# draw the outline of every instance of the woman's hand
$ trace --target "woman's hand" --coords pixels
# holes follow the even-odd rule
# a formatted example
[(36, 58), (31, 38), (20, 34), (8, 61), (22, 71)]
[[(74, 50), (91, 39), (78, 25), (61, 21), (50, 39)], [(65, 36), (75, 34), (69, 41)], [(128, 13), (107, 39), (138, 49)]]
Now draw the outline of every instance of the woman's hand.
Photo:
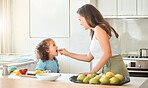
[(79, 75), (82, 74), (86, 75), (90, 74), (94, 74), (91, 72), (86, 72), (82, 73), (77, 74)]
[(57, 51), (62, 55), (68, 56), (68, 51), (64, 48), (62, 48)]

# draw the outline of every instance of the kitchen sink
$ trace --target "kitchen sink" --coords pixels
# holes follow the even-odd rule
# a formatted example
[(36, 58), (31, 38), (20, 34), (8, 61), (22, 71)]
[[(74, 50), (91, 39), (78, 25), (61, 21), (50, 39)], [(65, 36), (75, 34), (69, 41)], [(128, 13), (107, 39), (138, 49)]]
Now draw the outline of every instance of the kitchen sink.
[(13, 63), (11, 62), (0, 62), (0, 66), (3, 65), (8, 65)]
[(0, 55), (0, 66), (4, 65), (8, 65), (16, 63), (28, 62), (29, 61), (34, 61), (34, 60), (33, 56), (29, 55)]

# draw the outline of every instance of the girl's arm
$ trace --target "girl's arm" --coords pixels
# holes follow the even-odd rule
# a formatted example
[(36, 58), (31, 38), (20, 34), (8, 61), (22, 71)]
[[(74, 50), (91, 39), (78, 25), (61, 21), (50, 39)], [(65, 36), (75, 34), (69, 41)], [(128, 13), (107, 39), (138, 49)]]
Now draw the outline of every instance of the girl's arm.
[(111, 50), (110, 44), (109, 41), (110, 37), (101, 27), (97, 26), (96, 29), (95, 33), (96, 32), (95, 38), (96, 36), (96, 38), (99, 42), (103, 52), (103, 55), (98, 63), (93, 69), (91, 72), (91, 73), (95, 73), (99, 71), (108, 61), (112, 55)]
[(90, 54), (83, 54), (85, 55), (73, 53), (72, 52), (68, 52), (66, 49), (62, 48), (63, 49), (59, 49), (59, 51), (61, 54), (62, 55), (68, 56), (74, 59), (81, 61), (89, 62), (94, 58), (90, 52), (88, 53)]

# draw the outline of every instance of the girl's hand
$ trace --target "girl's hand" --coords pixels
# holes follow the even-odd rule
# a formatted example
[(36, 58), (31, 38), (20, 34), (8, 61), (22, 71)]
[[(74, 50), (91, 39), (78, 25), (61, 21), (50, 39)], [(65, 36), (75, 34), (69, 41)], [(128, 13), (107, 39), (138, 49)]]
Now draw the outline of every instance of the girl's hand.
[(51, 73), (51, 70), (47, 70), (44, 72), (48, 73)]
[(62, 48), (57, 51), (62, 55), (68, 56), (66, 55), (68, 55), (68, 51), (64, 48)]

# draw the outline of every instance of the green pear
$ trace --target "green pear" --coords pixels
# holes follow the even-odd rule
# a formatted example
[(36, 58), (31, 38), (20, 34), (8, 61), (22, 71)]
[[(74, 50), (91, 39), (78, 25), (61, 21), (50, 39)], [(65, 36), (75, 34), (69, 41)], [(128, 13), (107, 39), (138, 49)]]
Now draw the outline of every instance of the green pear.
[(83, 74), (81, 74), (77, 77), (77, 81), (83, 82), (83, 80), (86, 76)]
[(92, 79), (97, 79), (99, 81), (101, 77), (102, 76), (97, 75)]
[(89, 80), (92, 78), (88, 77), (85, 77), (83, 80), (84, 83), (89, 83)]
[(115, 77), (113, 77), (108, 80), (110, 80), (110, 84), (117, 84), (119, 81), (119, 79)]
[(105, 73), (102, 73), (98, 74), (102, 77), (104, 74)]
[(121, 81), (125, 80), (124, 79), (124, 77), (120, 74), (116, 74), (115, 77), (117, 78)]
[(105, 84), (109, 83), (109, 78), (105, 75), (104, 75), (100, 78), (100, 82), (103, 84)]
[(87, 77), (94, 78), (94, 75), (90, 74), (88, 74)]
[(89, 80), (89, 83), (92, 84), (99, 84), (99, 81), (96, 79), (93, 78)]
[(100, 77), (102, 78), (103, 77), (108, 77), (104, 74)]
[(93, 73), (94, 77), (98, 74), (94, 73)]

